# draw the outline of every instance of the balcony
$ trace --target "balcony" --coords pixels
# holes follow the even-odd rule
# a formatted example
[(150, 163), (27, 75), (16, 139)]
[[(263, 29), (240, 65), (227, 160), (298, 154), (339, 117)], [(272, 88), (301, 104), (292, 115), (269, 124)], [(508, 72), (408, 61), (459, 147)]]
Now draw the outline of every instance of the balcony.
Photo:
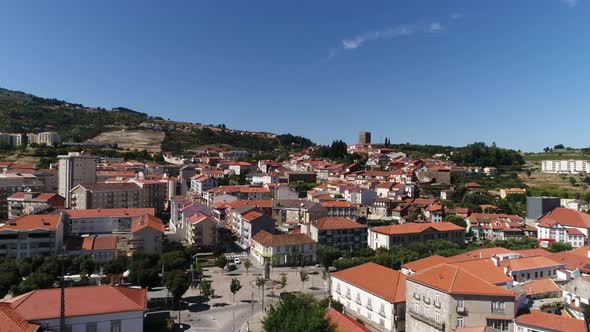
[(416, 292), (414, 292), (413, 295), (414, 298), (418, 300), (420, 300), (420, 295)]
[(386, 317), (385, 311), (382, 309), (381, 309), (378, 314), (382, 317), (386, 318), (384, 317)]
[(367, 304), (366, 307), (368, 311), (372, 311), (372, 305), (371, 304)]
[(354, 301), (360, 306), (361, 304), (361, 300), (362, 299), (358, 298)]
[(445, 331), (445, 326), (444, 322), (437, 322), (434, 318), (425, 316), (424, 314), (417, 311), (413, 308), (408, 306), (408, 310), (411, 316), (416, 319), (429, 325), (439, 330), (440, 331)]
[(457, 313), (466, 313), (466, 310), (464, 306), (463, 305), (459, 306), (461, 305), (457, 305), (456, 309)]
[(441, 304), (440, 301), (436, 301), (436, 299), (433, 304), (436, 308), (441, 308)]
[(430, 298), (424, 295), (422, 298), (423, 300), (423, 302), (427, 303), (425, 304), (430, 304), (431, 300), (430, 302)]

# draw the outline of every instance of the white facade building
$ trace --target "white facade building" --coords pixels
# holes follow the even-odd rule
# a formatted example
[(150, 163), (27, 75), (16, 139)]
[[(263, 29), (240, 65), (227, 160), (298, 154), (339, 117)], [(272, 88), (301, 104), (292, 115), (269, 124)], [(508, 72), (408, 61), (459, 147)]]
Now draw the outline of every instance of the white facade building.
[(577, 174), (582, 172), (586, 173), (590, 172), (590, 162), (585, 160), (542, 160), (541, 171), (545, 173), (564, 173)]

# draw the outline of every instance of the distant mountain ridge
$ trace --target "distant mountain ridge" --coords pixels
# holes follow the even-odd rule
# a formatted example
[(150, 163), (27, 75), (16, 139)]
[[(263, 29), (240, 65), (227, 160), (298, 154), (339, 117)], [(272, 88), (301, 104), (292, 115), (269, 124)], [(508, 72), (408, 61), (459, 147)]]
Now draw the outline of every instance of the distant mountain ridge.
[(312, 141), (304, 137), (287, 134), (279, 135), (265, 132), (245, 131), (228, 129), (223, 125), (205, 125), (198, 123), (191, 123), (166, 120), (158, 116), (153, 116), (124, 107), (117, 107), (110, 110), (99, 107), (90, 107), (53, 98), (44, 98), (23, 92), (0, 88), (0, 122), (0, 132), (13, 132), (17, 133), (30, 132), (53, 131), (59, 132), (64, 141), (82, 142), (91, 139), (104, 132), (113, 130), (117, 128), (142, 128), (162, 130), (166, 132), (166, 136), (162, 144), (163, 151), (181, 152), (187, 149), (197, 149), (201, 146), (217, 145), (221, 146), (264, 151), (271, 151), (282, 146), (288, 150), (302, 148), (315, 145)]

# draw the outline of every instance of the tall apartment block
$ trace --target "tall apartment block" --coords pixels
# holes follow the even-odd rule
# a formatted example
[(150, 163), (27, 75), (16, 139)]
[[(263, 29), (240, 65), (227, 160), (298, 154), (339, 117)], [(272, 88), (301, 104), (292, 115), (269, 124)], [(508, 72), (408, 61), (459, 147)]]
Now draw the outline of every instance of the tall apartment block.
[(80, 184), (96, 184), (96, 175), (97, 157), (88, 154), (75, 152), (71, 152), (66, 155), (58, 155), (59, 165), (59, 171), (58, 176), (59, 180), (58, 192), (61, 196), (66, 198), (65, 207), (70, 208), (71, 199), (70, 190)]

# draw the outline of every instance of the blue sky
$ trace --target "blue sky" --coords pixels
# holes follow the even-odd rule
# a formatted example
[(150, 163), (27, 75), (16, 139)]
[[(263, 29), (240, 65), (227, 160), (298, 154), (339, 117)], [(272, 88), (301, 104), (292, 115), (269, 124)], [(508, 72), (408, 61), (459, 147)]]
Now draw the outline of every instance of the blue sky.
[(559, 143), (574, 146), (589, 146), (590, 60), (590, 5), (586, 0), (404, 1), (276, 1), (214, 1), (10, 1), (0, 3), (0, 86), (94, 106), (123, 106), (171, 119), (205, 123), (225, 123), (228, 127), (304, 135), (322, 144), (338, 138), (355, 143), (358, 130), (371, 130), (375, 141), (388, 136), (392, 142), (461, 145), (479, 141), (532, 151)]

